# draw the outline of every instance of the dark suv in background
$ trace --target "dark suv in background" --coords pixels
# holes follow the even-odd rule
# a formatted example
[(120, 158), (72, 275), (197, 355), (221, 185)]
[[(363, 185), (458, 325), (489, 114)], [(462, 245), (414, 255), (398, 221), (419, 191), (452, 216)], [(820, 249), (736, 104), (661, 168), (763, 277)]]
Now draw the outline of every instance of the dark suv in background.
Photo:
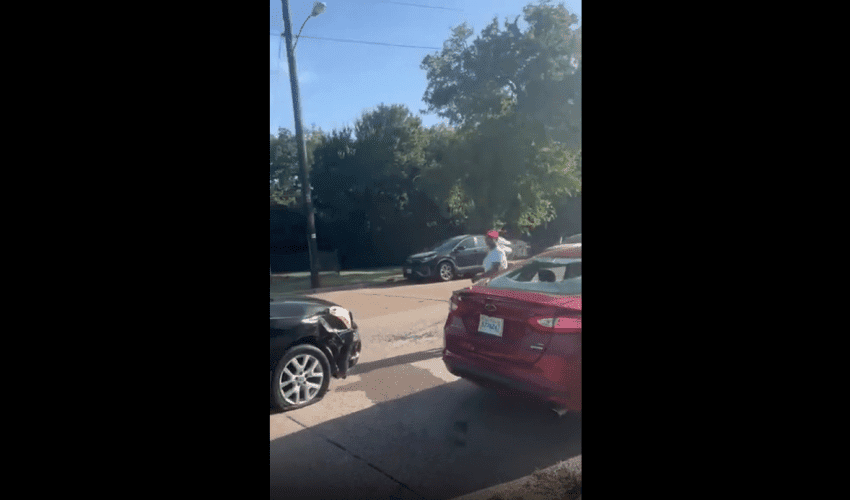
[(489, 251), (482, 235), (460, 235), (441, 242), (427, 250), (410, 256), (406, 260), (403, 267), (403, 272), (405, 277), (412, 280), (419, 280), (433, 278), (443, 281), (449, 281), (456, 277), (483, 272), (483, 261)]

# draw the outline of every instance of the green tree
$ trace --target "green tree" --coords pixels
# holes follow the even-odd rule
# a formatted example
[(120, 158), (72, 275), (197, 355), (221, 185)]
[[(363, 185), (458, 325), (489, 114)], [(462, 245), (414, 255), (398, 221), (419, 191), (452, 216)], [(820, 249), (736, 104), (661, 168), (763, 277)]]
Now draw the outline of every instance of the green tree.
[(350, 213), (357, 209), (357, 205), (353, 195), (357, 184), (358, 174), (358, 165), (355, 156), (356, 148), (351, 128), (346, 127), (341, 130), (332, 130), (330, 134), (324, 136), (314, 152), (314, 163), (311, 173), (311, 183), (313, 187), (313, 199), (319, 216), (328, 220), (347, 219)]
[(291, 205), (295, 203), (295, 195), (294, 184), (297, 178), (297, 160), (294, 136), (286, 129), (280, 127), (278, 136), (270, 135), (270, 174), (269, 178), (270, 194), (270, 204), (277, 205)]
[[(278, 136), (270, 135), (270, 175), (269, 179), (270, 193), (270, 204), (275, 205), (301, 206), (302, 202), (301, 195), (301, 184), (299, 179), (300, 169), (298, 162), (296, 137), (287, 128), (279, 128)], [(314, 159), (314, 151), (321, 142), (323, 131), (314, 127), (305, 132), (308, 171)]]
[(472, 231), (481, 231), (491, 227), (506, 227), (516, 232), (527, 233), (532, 229), (555, 218), (556, 200), (581, 191), (580, 153), (556, 142), (549, 142), (541, 147), (531, 141), (525, 127), (513, 115), (486, 120), (477, 127), (460, 129), (450, 134), (445, 133), (430, 145), (432, 158), (418, 180), (417, 187), (438, 203), (442, 210), (442, 216)]
[(474, 126), (485, 119), (516, 112), (525, 116), (526, 126), (537, 125), (542, 136), (557, 134), (564, 139), (569, 131), (573, 148), (580, 144), (580, 108), (581, 90), (581, 28), (573, 28), (579, 20), (562, 5), (552, 5), (550, 0), (542, 0), (537, 4), (530, 4), (523, 9), (527, 29), (523, 33), (518, 26), (519, 15), (513, 22), (504, 21), (504, 29), (499, 29), (497, 18), (482, 30), (480, 36), (470, 43), (473, 32), (466, 22), (454, 28), (442, 51), (424, 58), (420, 67), (427, 71), (428, 84), (423, 99), (428, 106), (427, 110), (447, 119), (453, 125)]
[(422, 169), (428, 137), (421, 125), (421, 119), (412, 115), (406, 106), (381, 104), (355, 121), (354, 127), (333, 132), (325, 137), (315, 151), (315, 165), (311, 175), (318, 217), (335, 226), (339, 235), (347, 235), (338, 242), (340, 247), (348, 246), (356, 247), (361, 254), (367, 254), (381, 262), (398, 261), (401, 254), (410, 253), (410, 232), (418, 221), (414, 211), (427, 204), (415, 189), (414, 179)]
[(562, 5), (555, 6), (545, 0), (524, 9), (525, 31), (520, 30), (517, 18), (500, 29), (496, 18), (470, 43), (473, 32), (466, 23), (455, 28), (441, 52), (424, 58), (421, 65), (430, 80), (423, 99), (430, 110), (447, 119), (458, 128), (450, 140), (444, 141), (450, 152), (442, 154), (440, 161), (427, 162), (420, 187), (432, 196), (450, 219), (476, 232), (491, 227), (506, 227), (524, 234), (555, 217), (555, 207), (559, 199), (581, 191), (580, 151), (581, 141), (580, 112), (581, 28), (571, 29), (578, 19)]
[(424, 161), (424, 149), (427, 139), (420, 119), (412, 114), (406, 106), (381, 104), (373, 111), (365, 113), (355, 124), (354, 131), (357, 155), (359, 160), (358, 185), (368, 188), (377, 195), (394, 200), (394, 206), (403, 211), (408, 201), (412, 187), (411, 181), (421, 168)]
[[(311, 175), (317, 199), (327, 207), (341, 213), (350, 212), (352, 206), (366, 203), (368, 198), (380, 198), (382, 204), (391, 201), (390, 206), (398, 210), (404, 210), (409, 200), (413, 179), (421, 169), (424, 159), (424, 148), (427, 142), (427, 136), (421, 125), (421, 119), (412, 115), (405, 105), (381, 105), (374, 110), (363, 114), (355, 123), (354, 128), (344, 128), (322, 138), (315, 151), (315, 172)], [(354, 201), (342, 202), (344, 197)]]
[(536, 123), (548, 139), (553, 139), (575, 149), (581, 149), (581, 84), (582, 62), (582, 31), (580, 27), (573, 28), (578, 22), (577, 16), (568, 12), (564, 5), (552, 6), (548, 1), (524, 7), (525, 18), (530, 27), (526, 39), (525, 65), (520, 80), (526, 82), (517, 96), (517, 111)]

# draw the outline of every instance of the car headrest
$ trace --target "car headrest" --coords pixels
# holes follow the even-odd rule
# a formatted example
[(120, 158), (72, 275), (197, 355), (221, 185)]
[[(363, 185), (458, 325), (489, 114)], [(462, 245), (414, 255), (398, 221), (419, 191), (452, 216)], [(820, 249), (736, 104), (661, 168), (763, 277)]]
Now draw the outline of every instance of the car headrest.
[(556, 277), (554, 272), (550, 270), (546, 269), (542, 269), (538, 271), (539, 282), (556, 282)]

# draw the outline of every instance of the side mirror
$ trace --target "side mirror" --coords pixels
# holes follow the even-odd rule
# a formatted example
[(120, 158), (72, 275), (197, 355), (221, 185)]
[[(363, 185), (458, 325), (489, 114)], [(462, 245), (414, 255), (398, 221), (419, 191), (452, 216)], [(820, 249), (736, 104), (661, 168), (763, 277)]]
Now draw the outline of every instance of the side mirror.
[(459, 245), (452, 251), (455, 252), (461, 251), (465, 249), (465, 247), (461, 245)]

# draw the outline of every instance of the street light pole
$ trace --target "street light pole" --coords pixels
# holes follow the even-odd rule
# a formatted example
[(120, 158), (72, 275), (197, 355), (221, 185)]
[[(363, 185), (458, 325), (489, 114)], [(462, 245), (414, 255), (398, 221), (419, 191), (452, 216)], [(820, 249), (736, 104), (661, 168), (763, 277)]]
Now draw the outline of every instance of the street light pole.
[[(300, 169), (300, 175), (302, 187), (302, 198), (307, 220), (308, 244), (311, 279), (311, 289), (320, 287), (317, 265), (317, 247), (314, 212), (311, 197), (311, 189), (307, 169), (306, 145), (303, 132), (300, 101), (300, 95), (297, 75), (296, 62), (292, 40), (291, 12), (290, 11), (289, 0), (282, 0), (282, 9), (283, 13), (286, 44), (295, 120), (296, 146)], [(316, 15), (317, 9), (315, 8), (310, 17)]]

